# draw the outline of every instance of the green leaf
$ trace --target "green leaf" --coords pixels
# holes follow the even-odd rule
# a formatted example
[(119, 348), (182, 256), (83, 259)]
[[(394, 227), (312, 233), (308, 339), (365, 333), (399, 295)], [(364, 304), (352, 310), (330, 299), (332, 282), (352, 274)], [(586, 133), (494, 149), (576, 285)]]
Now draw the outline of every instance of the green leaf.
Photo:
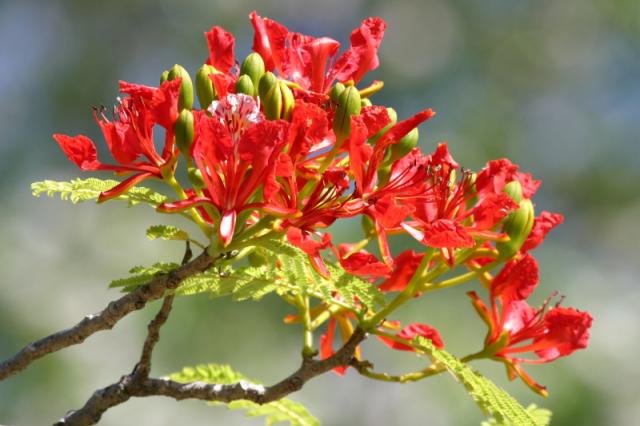
[(131, 276), (125, 278), (113, 280), (109, 286), (111, 288), (122, 287), (122, 291), (127, 292), (134, 290), (138, 286), (145, 284), (159, 275), (165, 274), (177, 268), (179, 265), (175, 263), (163, 263), (159, 262), (149, 267), (137, 266), (130, 269), (129, 272)]
[[(550, 410), (538, 407), (536, 404), (530, 404), (525, 410), (536, 420), (537, 424), (543, 426), (547, 426), (550, 424), (552, 413)], [(502, 423), (493, 418), (487, 420), (482, 422), (480, 426), (507, 426), (507, 423)]]
[[(246, 400), (233, 401), (227, 404), (215, 401), (209, 404), (216, 405), (226, 405), (230, 409), (240, 409), (247, 410), (246, 415), (250, 417), (265, 417), (265, 425), (270, 425), (281, 422), (287, 422), (292, 426), (319, 426), (319, 421), (309, 413), (303, 405), (288, 399), (283, 399), (262, 405)], [(184, 383), (196, 381), (200, 381), (212, 384), (232, 384), (247, 380), (244, 376), (237, 372), (227, 365), (209, 364), (193, 367), (188, 367), (179, 372), (169, 375), (168, 379)]]
[(191, 240), (187, 232), (174, 226), (168, 225), (155, 225), (148, 228), (146, 232), (147, 237), (151, 240), (159, 239), (168, 240), (186, 241)]
[(428, 354), (433, 361), (441, 364), (456, 377), (458, 381), (464, 385), (470, 395), (484, 412), (494, 418), (498, 425), (521, 426), (543, 426), (547, 425), (540, 418), (524, 408), (511, 396), (507, 392), (455, 357), (447, 352), (436, 348), (431, 341), (420, 336), (416, 336), (411, 343)]
[[(113, 180), (105, 180), (94, 178), (76, 179), (69, 181), (58, 181), (48, 180), (32, 183), (31, 187), (32, 193), (35, 197), (45, 194), (51, 198), (58, 193), (62, 200), (68, 200), (75, 204), (81, 202), (93, 200), (97, 200), (101, 193), (113, 188), (121, 182)], [(115, 199), (128, 201), (129, 207), (140, 203), (145, 203), (155, 207), (160, 204), (167, 201), (168, 197), (150, 189), (145, 187), (132, 187), (127, 192), (120, 195)]]
[(293, 292), (302, 293), (307, 293), (319, 298), (330, 304), (336, 292), (342, 296), (343, 303), (350, 306), (355, 310), (361, 310), (363, 306), (374, 311), (384, 303), (384, 296), (376, 286), (344, 270), (338, 262), (333, 263), (325, 262), (330, 275), (328, 279), (321, 276), (312, 266), (306, 253), (293, 245), (277, 239), (270, 239), (259, 243), (258, 249), (262, 254), (280, 265), (277, 273), (279, 278), (278, 283), (282, 286), (288, 286)]

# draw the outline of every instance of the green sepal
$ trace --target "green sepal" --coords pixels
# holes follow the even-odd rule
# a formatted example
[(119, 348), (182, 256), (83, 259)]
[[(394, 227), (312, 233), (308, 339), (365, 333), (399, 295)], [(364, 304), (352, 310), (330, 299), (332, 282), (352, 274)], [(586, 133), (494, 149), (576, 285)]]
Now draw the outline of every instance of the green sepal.
[(417, 146), (419, 137), (419, 133), (418, 128), (414, 128), (396, 143), (392, 145), (390, 149), (391, 153), (391, 162), (394, 162), (408, 154), (411, 150)]

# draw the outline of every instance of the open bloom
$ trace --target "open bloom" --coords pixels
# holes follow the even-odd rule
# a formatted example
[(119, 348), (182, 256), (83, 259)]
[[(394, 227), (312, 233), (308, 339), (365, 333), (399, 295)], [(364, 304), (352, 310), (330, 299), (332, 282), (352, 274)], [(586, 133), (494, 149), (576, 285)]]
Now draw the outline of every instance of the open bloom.
[(264, 120), (254, 99), (250, 96), (229, 94), (224, 99), (214, 102), (211, 107), (212, 116), (201, 113), (197, 114), (192, 155), (202, 174), (206, 189), (202, 196), (196, 195), (185, 200), (172, 203), (165, 203), (158, 207), (158, 211), (171, 212), (180, 211), (194, 206), (207, 205), (213, 206), (219, 217), (219, 236), (224, 245), (228, 245), (232, 239), (236, 226), (237, 215), (244, 210), (259, 207), (260, 203), (251, 198), (267, 179), (267, 175), (274, 172), (272, 165), (286, 141), (288, 123), (281, 121), (268, 121)]
[[(546, 396), (546, 388), (533, 380), (522, 368), (523, 363), (537, 364), (550, 362), (560, 357), (568, 355), (587, 346), (592, 319), (589, 314), (569, 307), (555, 306), (547, 310), (548, 301), (540, 308), (536, 309), (528, 305), (526, 300), (538, 284), (538, 266), (534, 258), (528, 253), (517, 259), (509, 261), (502, 270), (491, 282), (490, 293), (491, 303), (489, 307), (473, 292), (468, 293), (476, 310), (489, 328), (484, 347), (489, 348), (493, 357), (505, 363), (510, 379), (520, 376), (531, 389)], [(533, 353), (536, 358), (522, 358), (523, 353)]]
[[(119, 100), (113, 111), (113, 120), (109, 120), (102, 111), (95, 110), (94, 116), (100, 127), (110, 152), (118, 164), (104, 164), (97, 159), (97, 151), (94, 143), (88, 137), (81, 135), (73, 137), (55, 133), (54, 138), (68, 158), (84, 171), (110, 170), (120, 174), (132, 174), (115, 187), (100, 194), (99, 202), (119, 196), (133, 186), (150, 177), (162, 178), (162, 168), (173, 166), (177, 153), (174, 149), (174, 125), (178, 115), (178, 98), (181, 79), (164, 82), (159, 88), (120, 82), (120, 92), (130, 95)], [(165, 145), (161, 154), (155, 150), (153, 138), (153, 127), (160, 124), (165, 130)]]
[(281, 77), (296, 83), (305, 89), (322, 93), (328, 91), (334, 81), (345, 82), (351, 80), (356, 83), (369, 71), (377, 68), (379, 64), (377, 52), (387, 25), (381, 18), (366, 18), (359, 27), (351, 33), (351, 47), (338, 57), (337, 55), (340, 45), (336, 40), (326, 37), (315, 38), (304, 34), (289, 31), (286, 27), (270, 19), (261, 17), (254, 12), (250, 16), (255, 32), (253, 43), (253, 50), (261, 55), (269, 71), (277, 70)]

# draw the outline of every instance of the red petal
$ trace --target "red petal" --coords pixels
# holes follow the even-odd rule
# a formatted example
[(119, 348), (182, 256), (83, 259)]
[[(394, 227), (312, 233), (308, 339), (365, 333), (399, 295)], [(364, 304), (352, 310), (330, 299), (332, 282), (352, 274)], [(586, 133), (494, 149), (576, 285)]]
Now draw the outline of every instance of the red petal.
[(207, 198), (201, 197), (193, 197), (187, 199), (173, 202), (169, 202), (160, 204), (156, 209), (157, 211), (167, 213), (174, 213), (178, 212), (183, 211), (190, 208), (205, 205), (212, 205), (211, 200)]
[(152, 173), (140, 173), (131, 176), (123, 181), (119, 184), (107, 191), (102, 192), (99, 197), (98, 200), (99, 203), (106, 201), (110, 199), (115, 198), (122, 194), (127, 192), (129, 189), (147, 178), (156, 177), (156, 175)]
[[(335, 334), (336, 319), (331, 318), (328, 323), (328, 327), (326, 333), (320, 336), (320, 359), (323, 360), (329, 358), (334, 355), (333, 346), (334, 332)], [(346, 372), (347, 366), (340, 366), (333, 369), (333, 371), (339, 375), (343, 376)]]
[(162, 126), (169, 131), (173, 131), (174, 125), (178, 115), (178, 100), (181, 83), (181, 78), (180, 78), (162, 83), (159, 89), (155, 91), (151, 103), (150, 109), (154, 122)]
[(519, 259), (510, 260), (503, 268), (498, 275), (493, 278), (491, 285), (491, 289), (492, 297), (498, 297), (505, 303), (515, 300), (525, 300), (534, 292), (539, 280), (539, 271), (537, 262), (533, 256), (527, 254)]
[(485, 196), (477, 206), (473, 209), (474, 229), (481, 230), (487, 230), (492, 228), (496, 225), (511, 211), (518, 208), (520, 206), (512, 200), (513, 199), (504, 193), (494, 194), (496, 193), (490, 193)]
[(121, 164), (131, 164), (141, 154), (140, 147), (135, 131), (129, 123), (113, 122), (107, 122), (103, 120), (98, 120), (98, 123), (101, 128), (104, 138), (114, 159)]
[(235, 63), (234, 48), (235, 40), (232, 34), (217, 26), (213, 26), (208, 32), (205, 32), (205, 36), (209, 52), (209, 57), (207, 63), (211, 64), (218, 70), (227, 73)]
[(389, 115), (386, 108), (382, 106), (372, 106), (363, 108), (360, 115), (364, 123), (367, 128), (368, 134), (368, 138), (376, 134), (391, 122)]
[(532, 230), (521, 248), (522, 251), (529, 251), (534, 249), (543, 242), (544, 239), (549, 232), (558, 225), (563, 223), (564, 219), (563, 215), (556, 213), (551, 213), (546, 211), (542, 211), (540, 216), (536, 217), (534, 223)]
[(425, 226), (424, 233), (423, 243), (430, 247), (441, 248), (465, 248), (472, 247), (476, 244), (472, 237), (468, 234), (463, 226), (451, 220), (445, 219), (439, 219)]
[(67, 157), (78, 166), (81, 170), (88, 171), (93, 171), (101, 169), (101, 164), (97, 159), (97, 153), (95, 145), (88, 137), (81, 135), (73, 137), (61, 134), (54, 134), (53, 137), (57, 142)]
[[(346, 271), (352, 274), (376, 278), (388, 276), (390, 274), (391, 270), (389, 266), (379, 261), (376, 256), (364, 250), (349, 254), (350, 248), (348, 244), (340, 244), (338, 248), (340, 256), (340, 263)], [(345, 257), (348, 253), (349, 255)]]
[(393, 271), (390, 277), (379, 286), (380, 290), (385, 291), (403, 291), (414, 274), (424, 255), (423, 253), (418, 254), (411, 250), (406, 250), (396, 257), (394, 264)]
[(545, 315), (544, 320), (548, 330), (546, 334), (538, 339), (534, 339), (532, 346), (539, 346), (543, 344), (549, 348), (536, 350), (536, 354), (546, 361), (550, 361), (559, 357), (568, 355), (576, 350), (588, 347), (589, 331), (592, 324), (592, 317), (586, 312), (582, 312), (573, 308), (557, 307), (552, 309)]
[(386, 27), (386, 23), (380, 18), (367, 18), (362, 22), (361, 26), (353, 31), (350, 38), (351, 42), (350, 48), (341, 55), (333, 68), (332, 75), (340, 81), (354, 80), (356, 83), (369, 71), (377, 68), (379, 64), (377, 55), (377, 51), (382, 40)]
[(254, 29), (253, 50), (260, 54), (265, 63), (266, 69), (270, 71), (280, 68), (280, 64), (284, 56), (286, 39), (289, 32), (287, 28), (271, 19), (259, 17), (255, 11), (250, 14), (250, 19)]
[[(419, 335), (432, 341), (433, 345), (437, 348), (442, 349), (444, 348), (444, 344), (438, 331), (434, 328), (428, 325), (419, 323), (412, 323), (403, 328), (396, 336), (403, 339), (410, 341), (416, 336)], [(404, 344), (383, 336), (378, 336), (385, 344), (393, 349), (408, 351), (415, 351), (411, 346)]]

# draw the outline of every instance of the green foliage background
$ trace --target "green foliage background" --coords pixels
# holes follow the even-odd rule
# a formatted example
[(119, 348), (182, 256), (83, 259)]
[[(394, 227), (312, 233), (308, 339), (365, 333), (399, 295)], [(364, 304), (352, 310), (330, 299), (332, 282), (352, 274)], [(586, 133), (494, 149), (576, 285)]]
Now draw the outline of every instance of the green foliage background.
[[(385, 80), (385, 90), (373, 100), (396, 107), (401, 118), (423, 107), (433, 107), (439, 115), (421, 129), (421, 145), (426, 151), (446, 139), (458, 162), (475, 169), (494, 157), (507, 156), (545, 181), (537, 200), (538, 208), (562, 212), (568, 219), (537, 252), (543, 270), (539, 300), (555, 289), (568, 296), (566, 303), (592, 312), (595, 319), (590, 349), (548, 365), (530, 367), (529, 372), (551, 390), (548, 401), (535, 396), (521, 382), (507, 383), (502, 366), (480, 361), (473, 366), (502, 386), (526, 406), (531, 402), (554, 411), (553, 425), (629, 425), (640, 416), (640, 368), (633, 358), (640, 348), (638, 256), (640, 201), (640, 78), (640, 7), (635, 1), (585, 0), (491, 0), (309, 1), (133, 1), (115, 0), (111, 2), (0, 0), (0, 184), (3, 212), (0, 224), (0, 358), (7, 358), (29, 341), (72, 324), (86, 314), (100, 309), (119, 292), (106, 286), (112, 279), (125, 276), (131, 266), (181, 260), (181, 242), (146, 240), (145, 229), (161, 222), (147, 207), (126, 208), (126, 203), (73, 205), (53, 199), (31, 197), (29, 183), (40, 179), (68, 180), (81, 175), (51, 140), (52, 132), (83, 133), (100, 140), (89, 107), (114, 103), (118, 79), (155, 85), (161, 71), (179, 61), (193, 72), (207, 55), (202, 33), (216, 23), (236, 34), (239, 57), (248, 52), (252, 38), (247, 14), (254, 9), (304, 33), (335, 36), (346, 42), (349, 33), (365, 15), (380, 15), (390, 24), (380, 52), (381, 68), (370, 77)], [(188, 365), (223, 363), (263, 383), (275, 382), (299, 364), (299, 329), (281, 324), (287, 306), (269, 295), (260, 303), (235, 303), (202, 295), (178, 299), (155, 356), (154, 375), (166, 375)], [(83, 344), (38, 361), (22, 374), (0, 383), (0, 424), (46, 424), (81, 405), (95, 388), (109, 384), (133, 366), (154, 307), (126, 318), (112, 332), (96, 334)], [(407, 385), (371, 382), (350, 372), (344, 379), (331, 374), (315, 379), (294, 397), (326, 424), (477, 425), (484, 419), (462, 388), (445, 375)], [(480, 348), (484, 329), (463, 293), (467, 285), (412, 304), (399, 319), (421, 318), (441, 329), (449, 352), (460, 356)], [(106, 413), (102, 424), (204, 424), (262, 424), (262, 419), (245, 419), (243, 414), (194, 402), (175, 403), (159, 398), (133, 401)], [(424, 367), (409, 355), (392, 353), (377, 342), (367, 342), (364, 349), (379, 369), (399, 373)], [(358, 224), (348, 222), (335, 232), (337, 241), (352, 240)], [(397, 249), (414, 243), (399, 239)], [(167, 221), (181, 227), (178, 217)]]

